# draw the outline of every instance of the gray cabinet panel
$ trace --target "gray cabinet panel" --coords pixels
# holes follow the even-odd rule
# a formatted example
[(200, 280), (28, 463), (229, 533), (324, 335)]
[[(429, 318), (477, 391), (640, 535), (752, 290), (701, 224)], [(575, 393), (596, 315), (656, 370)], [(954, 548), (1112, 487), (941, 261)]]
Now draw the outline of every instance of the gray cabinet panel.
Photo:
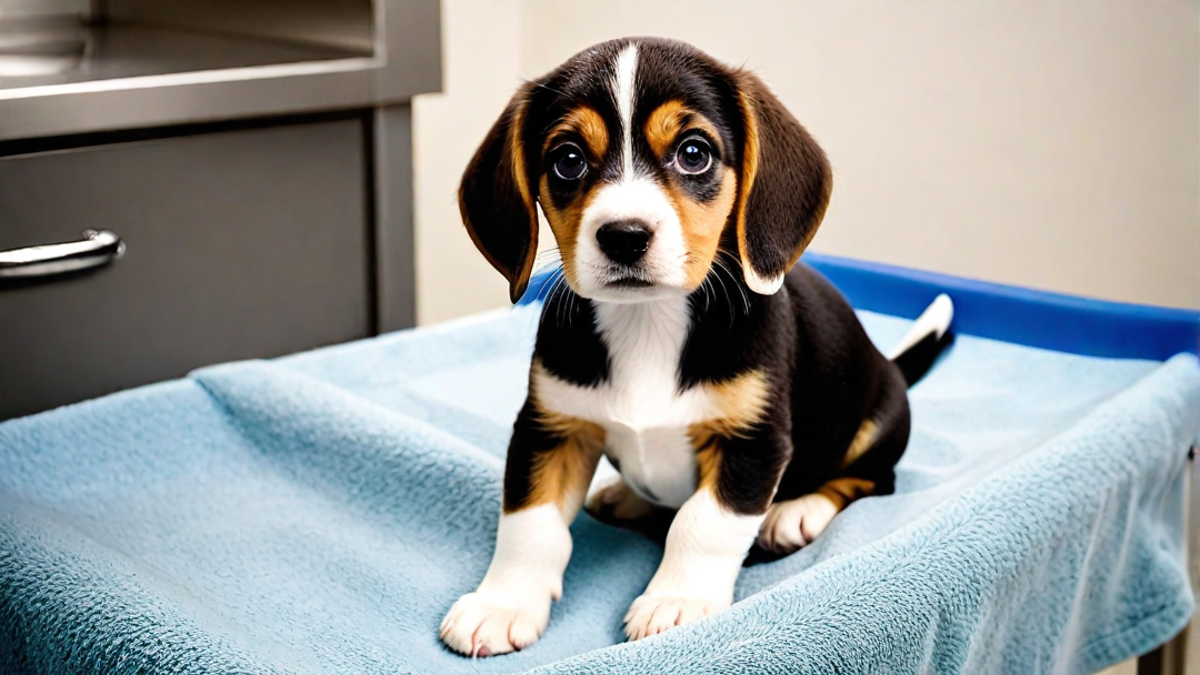
[(235, 359), (274, 356), (369, 335), (371, 328), (366, 162), (362, 120), (356, 119), (237, 131), (0, 159), (0, 250), (79, 239), (82, 229), (112, 229), (127, 242), (127, 253), (118, 262), (89, 274), (21, 287), (0, 287), (0, 419), (183, 374), (195, 367)]

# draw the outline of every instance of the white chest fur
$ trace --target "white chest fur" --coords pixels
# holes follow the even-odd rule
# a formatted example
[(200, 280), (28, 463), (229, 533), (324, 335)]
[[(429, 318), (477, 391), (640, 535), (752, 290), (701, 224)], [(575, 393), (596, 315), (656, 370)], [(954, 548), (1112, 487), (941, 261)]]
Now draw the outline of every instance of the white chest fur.
[(684, 298), (633, 304), (595, 303), (597, 327), (609, 351), (610, 367), (608, 380), (597, 387), (584, 387), (568, 383), (543, 373), (536, 383), (540, 404), (556, 412), (596, 423), (606, 431), (606, 454), (615, 462), (628, 484), (644, 498), (664, 506), (679, 507), (697, 488), (697, 463), (688, 427), (720, 415), (720, 405), (710, 388), (701, 386), (679, 391), (679, 364), (690, 322), (689, 306)]

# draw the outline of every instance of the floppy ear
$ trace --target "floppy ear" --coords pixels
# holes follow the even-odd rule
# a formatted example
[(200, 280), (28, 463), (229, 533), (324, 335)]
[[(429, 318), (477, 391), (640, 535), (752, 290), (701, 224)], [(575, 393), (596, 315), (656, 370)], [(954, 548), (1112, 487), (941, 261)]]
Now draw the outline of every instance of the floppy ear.
[(786, 272), (793, 266), (816, 232), (828, 205), (832, 183), (831, 171), (827, 158), (816, 142), (756, 76), (740, 72), (736, 80), (744, 124), (744, 136), (736, 222), (738, 247), (746, 283), (752, 291), (765, 295), (774, 294), (781, 286)]
[(537, 248), (538, 222), (527, 169), (522, 130), (529, 89), (524, 86), (513, 98), (489, 132), (464, 172), (459, 191), (459, 205), (464, 224), (473, 242), (489, 262), (510, 282), (510, 299), (515, 303), (527, 288)]

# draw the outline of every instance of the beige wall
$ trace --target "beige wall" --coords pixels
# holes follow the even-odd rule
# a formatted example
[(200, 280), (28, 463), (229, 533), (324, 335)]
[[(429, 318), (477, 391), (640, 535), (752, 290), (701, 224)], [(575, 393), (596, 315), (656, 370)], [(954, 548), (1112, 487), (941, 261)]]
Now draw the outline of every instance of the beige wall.
[(444, 0), (446, 93), (422, 98), (416, 106), (419, 319), (425, 324), (505, 303), (504, 282), (473, 249), (458, 220), (452, 194), (462, 166), (522, 76), (536, 77), (591, 43), (624, 35), (654, 34), (685, 39), (729, 63), (744, 63), (759, 73), (827, 149), (835, 169), (834, 201), (813, 249), (986, 279), (1128, 301), (1200, 308), (1200, 11), (1196, 2), (1105, 1), (964, 3), (957, 0), (749, 2), (684, 1), (583, 3), (564, 0)]
[(442, 5), (443, 47), (443, 93), (418, 96), (414, 104), (415, 223), (418, 323), (423, 325), (508, 304), (507, 284), (478, 253), (463, 228), (458, 212), (456, 192), (463, 169), (481, 140), (520, 83), (521, 0), (443, 0)]

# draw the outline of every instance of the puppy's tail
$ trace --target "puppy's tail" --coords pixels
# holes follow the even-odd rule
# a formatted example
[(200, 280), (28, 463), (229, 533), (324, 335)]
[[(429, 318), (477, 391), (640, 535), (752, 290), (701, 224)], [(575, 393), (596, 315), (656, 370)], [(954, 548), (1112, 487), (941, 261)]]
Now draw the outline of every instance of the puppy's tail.
[(940, 353), (953, 341), (953, 334), (950, 330), (954, 312), (953, 304), (947, 294), (940, 294), (935, 299), (915, 321), (909, 331), (887, 357), (900, 368), (907, 384), (910, 387), (920, 380), (930, 369)]

